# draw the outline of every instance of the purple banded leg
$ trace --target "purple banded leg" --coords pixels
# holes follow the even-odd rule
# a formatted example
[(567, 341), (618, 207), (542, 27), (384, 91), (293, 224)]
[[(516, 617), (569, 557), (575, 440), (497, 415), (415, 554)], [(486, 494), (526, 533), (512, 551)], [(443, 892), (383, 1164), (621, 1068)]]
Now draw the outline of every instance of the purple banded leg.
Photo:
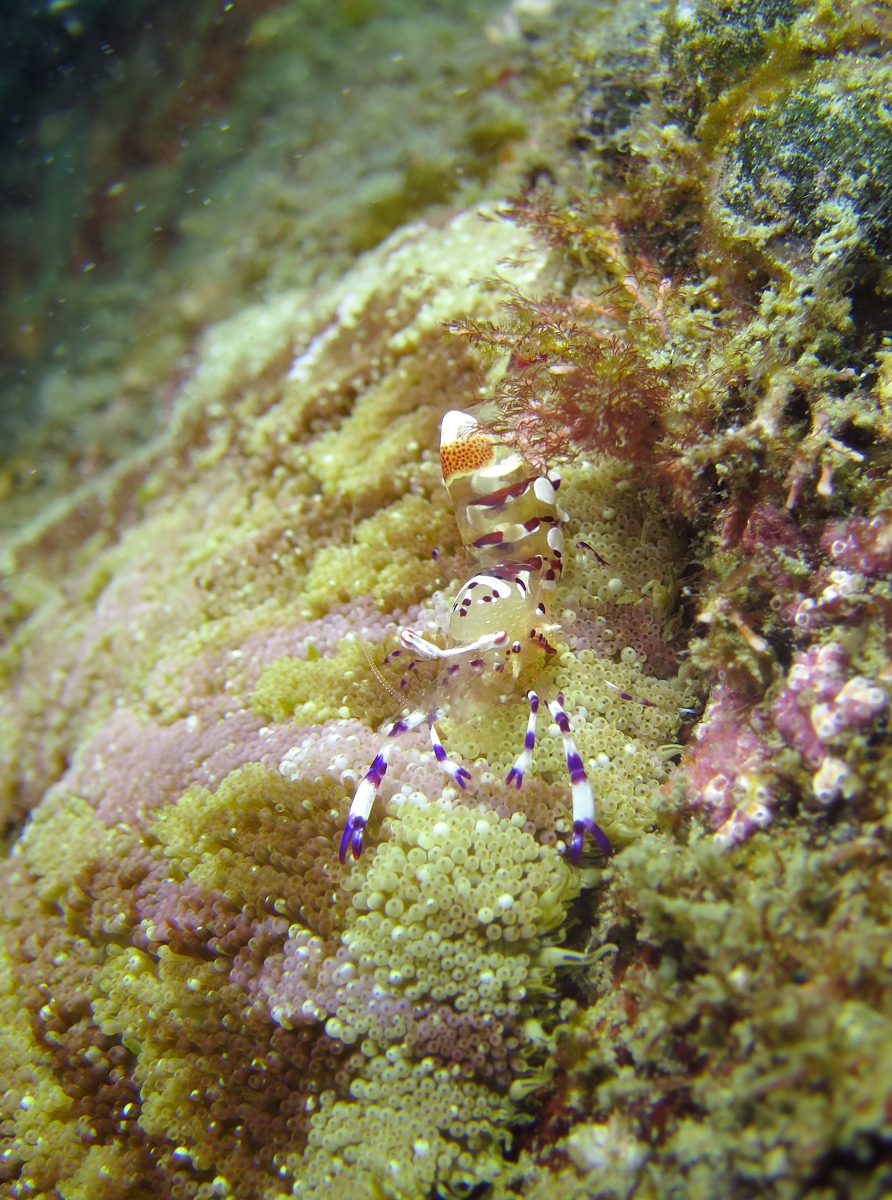
[(506, 784), (514, 783), (517, 789), (521, 787), (524, 774), (531, 768), (536, 736), (536, 729), (539, 700), (535, 692), (531, 691), (527, 695), (530, 703), (530, 715), (524, 741), (524, 748), (506, 778)]
[(563, 696), (559, 695), (557, 700), (547, 704), (561, 734), (571, 783), (573, 814), (573, 830), (566, 857), (574, 866), (579, 860), (583, 849), (585, 834), (589, 832), (607, 857), (612, 856), (612, 848), (608, 839), (595, 821), (594, 796), (570, 730), (569, 721), (563, 706)]
[(428, 718), (430, 738), (434, 754), (440, 768), (456, 782), (463, 790), (467, 787), (465, 780), (471, 779), (471, 773), (464, 768), (453, 763), (449, 760), (435, 727), (436, 713)]
[(357, 788), (352, 801), (339, 850), (339, 860), (342, 864), (346, 861), (348, 850), (352, 851), (354, 859), (358, 859), (362, 851), (364, 830), (380, 785), (386, 773), (389, 757), (393, 747), (393, 742), (387, 742), (383, 746)]
[(417, 711), (393, 723), (387, 733), (387, 739), (358, 787), (353, 798), (339, 849), (339, 861), (345, 863), (348, 851), (352, 851), (354, 859), (358, 859), (362, 851), (364, 830), (380, 785), (384, 777), (393, 745), (392, 739), (417, 727), (429, 719), (426, 713)]

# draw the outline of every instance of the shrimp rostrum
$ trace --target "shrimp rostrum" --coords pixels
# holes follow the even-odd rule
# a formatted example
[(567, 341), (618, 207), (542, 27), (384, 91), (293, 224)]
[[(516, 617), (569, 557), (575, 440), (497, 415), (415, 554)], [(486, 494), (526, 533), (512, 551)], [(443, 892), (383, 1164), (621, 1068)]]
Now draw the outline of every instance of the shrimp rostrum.
[[(340, 860), (361, 854), (364, 830), (397, 737), (426, 724), (434, 755), (441, 769), (463, 790), (471, 773), (448, 758), (436, 725), (463, 690), (472, 689), (478, 699), (491, 693), (494, 699), (512, 689), (528, 665), (553, 651), (547, 640), (549, 604), (561, 575), (564, 549), (563, 514), (556, 499), (560, 480), (536, 474), (522, 456), (485, 433), (475, 417), (462, 411), (449, 411), (442, 420), (440, 454), (443, 479), (474, 574), (460, 589), (452, 607), (447, 648), (441, 648), (410, 629), (400, 630), (401, 646), (421, 660), (437, 660), (443, 664), (432, 702), (385, 726), (385, 742), (355, 792), (340, 847)], [(578, 862), (588, 833), (607, 856), (611, 845), (595, 820), (595, 798), (570, 730), (561, 693), (543, 697), (562, 738), (571, 785), (573, 826), (567, 850), (568, 861)], [(532, 689), (528, 693), (530, 713), (523, 747), (505, 781), (519, 788), (532, 765), (540, 698)]]

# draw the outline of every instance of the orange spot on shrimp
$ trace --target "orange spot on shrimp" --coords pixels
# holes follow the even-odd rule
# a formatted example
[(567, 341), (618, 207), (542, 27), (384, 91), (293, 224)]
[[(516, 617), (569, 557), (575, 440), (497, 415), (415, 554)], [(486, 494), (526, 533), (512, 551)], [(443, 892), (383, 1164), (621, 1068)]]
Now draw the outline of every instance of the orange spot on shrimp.
[(492, 440), (484, 435), (476, 435), (441, 445), (440, 454), (442, 472), (444, 483), (448, 484), (455, 476), (471, 474), (491, 464), (494, 457), (494, 450)]

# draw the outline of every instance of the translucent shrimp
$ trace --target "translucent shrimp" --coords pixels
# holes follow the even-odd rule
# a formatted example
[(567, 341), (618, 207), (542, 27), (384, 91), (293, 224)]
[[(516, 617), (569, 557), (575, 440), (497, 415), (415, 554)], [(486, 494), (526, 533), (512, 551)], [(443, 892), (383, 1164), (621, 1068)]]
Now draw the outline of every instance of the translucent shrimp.
[[(387, 768), (394, 738), (426, 724), (438, 766), (463, 790), (471, 773), (449, 760), (436, 727), (450, 696), (467, 687), (482, 695), (495, 688), (502, 693), (515, 682), (528, 662), (552, 651), (542, 631), (563, 565), (565, 517), (556, 500), (560, 480), (536, 474), (524, 458), (483, 431), (474, 415), (453, 410), (442, 418), (440, 455), (443, 478), (474, 574), (460, 589), (451, 609), (448, 646), (444, 650), (411, 629), (400, 630), (400, 644), (420, 659), (441, 661), (444, 665), (435, 692), (435, 702), (428, 708), (413, 711), (385, 727), (385, 742), (355, 792), (340, 847), (340, 860), (361, 854), (365, 826)], [(571, 785), (574, 830), (567, 848), (568, 861), (578, 862), (588, 833), (607, 856), (612, 853), (609, 841), (596, 822), (594, 795), (572, 735), (560, 693), (545, 700), (562, 738)], [(519, 788), (533, 761), (540, 696), (529, 691), (530, 714), (523, 747), (505, 782)]]

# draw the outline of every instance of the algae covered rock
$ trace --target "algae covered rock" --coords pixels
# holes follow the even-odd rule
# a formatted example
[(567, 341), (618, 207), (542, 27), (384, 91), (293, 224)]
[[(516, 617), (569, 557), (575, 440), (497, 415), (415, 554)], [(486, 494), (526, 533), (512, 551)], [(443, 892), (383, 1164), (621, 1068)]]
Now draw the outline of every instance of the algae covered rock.
[[(730, 86), (745, 78), (788, 32), (798, 17), (808, 12), (806, 0), (764, 0), (756, 4), (748, 0), (703, 0), (695, 4), (676, 7), (669, 15), (667, 53), (679, 116), (690, 125), (702, 116), (705, 108)], [(684, 108), (678, 103), (683, 99), (686, 103)]]
[(892, 66), (880, 59), (865, 56), (849, 58), (809, 70), (746, 111), (722, 148), (723, 158), (717, 200), (722, 218), (737, 236), (761, 246), (769, 243), (789, 256), (809, 255), (813, 240), (832, 241), (841, 266), (857, 257), (885, 257), (890, 249), (892, 202), (887, 182), (892, 170), (889, 99), (892, 94)]

